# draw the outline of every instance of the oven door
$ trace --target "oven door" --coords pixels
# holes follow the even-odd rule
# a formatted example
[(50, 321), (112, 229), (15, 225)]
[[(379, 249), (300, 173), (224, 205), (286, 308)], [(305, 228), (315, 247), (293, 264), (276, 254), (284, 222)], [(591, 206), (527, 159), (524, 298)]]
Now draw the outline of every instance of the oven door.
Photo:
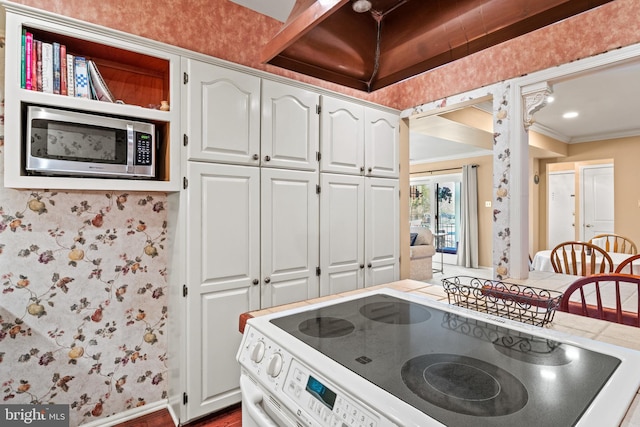
[(293, 414), (276, 401), (248, 376), (243, 371), (240, 378), (240, 385), (242, 397), (242, 423), (243, 427), (298, 427), (300, 424), (296, 422)]

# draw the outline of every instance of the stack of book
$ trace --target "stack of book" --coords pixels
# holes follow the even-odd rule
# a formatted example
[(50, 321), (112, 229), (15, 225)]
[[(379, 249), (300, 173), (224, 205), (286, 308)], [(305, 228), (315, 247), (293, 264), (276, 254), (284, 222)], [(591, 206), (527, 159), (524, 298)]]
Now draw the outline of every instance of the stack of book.
[(103, 79), (94, 61), (83, 56), (78, 56), (68, 53), (65, 45), (57, 42), (46, 42), (34, 39), (33, 33), (23, 29), (21, 52), (21, 87), (25, 89), (30, 90), (76, 97), (92, 99), (114, 103), (115, 99)]

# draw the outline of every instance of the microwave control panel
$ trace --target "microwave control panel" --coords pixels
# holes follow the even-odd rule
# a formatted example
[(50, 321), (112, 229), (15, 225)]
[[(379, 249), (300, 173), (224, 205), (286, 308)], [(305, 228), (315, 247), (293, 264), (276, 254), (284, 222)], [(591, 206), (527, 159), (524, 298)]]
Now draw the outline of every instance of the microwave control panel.
[(142, 132), (136, 132), (136, 150), (135, 165), (141, 165), (143, 166), (152, 164), (153, 156), (152, 151), (153, 143), (153, 139), (151, 134)]

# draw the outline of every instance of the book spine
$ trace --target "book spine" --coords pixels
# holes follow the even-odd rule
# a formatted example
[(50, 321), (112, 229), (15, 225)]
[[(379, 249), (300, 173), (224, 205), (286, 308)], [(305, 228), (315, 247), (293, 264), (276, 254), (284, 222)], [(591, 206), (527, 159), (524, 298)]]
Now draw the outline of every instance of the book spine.
[(26, 32), (25, 35), (25, 68), (24, 66), (25, 72), (25, 89), (30, 90), (32, 89), (32, 58), (33, 36), (31, 32)]
[(42, 42), (38, 40), (36, 43), (36, 71), (37, 91), (43, 91), (42, 71)]
[(21, 69), (20, 67), (21, 73), (21, 88), (25, 88), (26, 86), (26, 65), (25, 61), (26, 57), (26, 30), (22, 29), (21, 42)]
[(68, 91), (67, 86), (68, 86), (67, 81), (67, 66), (66, 61), (67, 63), (66, 45), (60, 45), (60, 95), (67, 95)]
[(43, 88), (43, 92), (48, 93), (53, 93), (53, 47), (51, 43), (46, 43), (42, 42), (42, 72)]
[(52, 43), (53, 51), (53, 94), (60, 94), (61, 85), (60, 66), (61, 65), (60, 60), (60, 45), (57, 41)]
[(88, 79), (86, 59), (83, 57), (75, 57), (74, 61), (75, 83), (75, 96), (83, 98), (89, 98), (89, 84)]
[(67, 80), (68, 84), (67, 89), (67, 96), (75, 96), (75, 84), (74, 61), (74, 56), (71, 54), (67, 54), (66, 64), (67, 68)]
[(32, 85), (31, 89), (35, 91), (39, 90), (38, 86), (37, 73), (37, 46), (38, 42), (35, 38), (32, 41), (32, 58), (31, 65)]

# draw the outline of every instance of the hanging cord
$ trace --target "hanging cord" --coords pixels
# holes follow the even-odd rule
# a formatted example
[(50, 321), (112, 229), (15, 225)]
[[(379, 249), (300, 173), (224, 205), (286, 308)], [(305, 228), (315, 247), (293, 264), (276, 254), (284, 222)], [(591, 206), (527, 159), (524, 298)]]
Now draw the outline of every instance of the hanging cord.
[(376, 46), (374, 61), (374, 65), (371, 76), (368, 82), (366, 82), (367, 86), (367, 90), (370, 94), (372, 84), (374, 80), (377, 75), (379, 68), (381, 44), (381, 37), (382, 21), (384, 16), (392, 12), (396, 9), (404, 4), (410, 0), (404, 0), (399, 2), (394, 6), (385, 12), (376, 11), (372, 9), (371, 14), (372, 18), (376, 21), (377, 25)]
[(371, 14), (377, 24), (376, 49), (374, 59), (374, 65), (372, 73), (370, 78), (367, 84), (367, 90), (370, 94), (371, 90), (371, 86), (378, 72), (379, 67), (380, 55), (381, 28), (382, 24), (382, 18), (385, 16), (379, 12), (372, 10)]

